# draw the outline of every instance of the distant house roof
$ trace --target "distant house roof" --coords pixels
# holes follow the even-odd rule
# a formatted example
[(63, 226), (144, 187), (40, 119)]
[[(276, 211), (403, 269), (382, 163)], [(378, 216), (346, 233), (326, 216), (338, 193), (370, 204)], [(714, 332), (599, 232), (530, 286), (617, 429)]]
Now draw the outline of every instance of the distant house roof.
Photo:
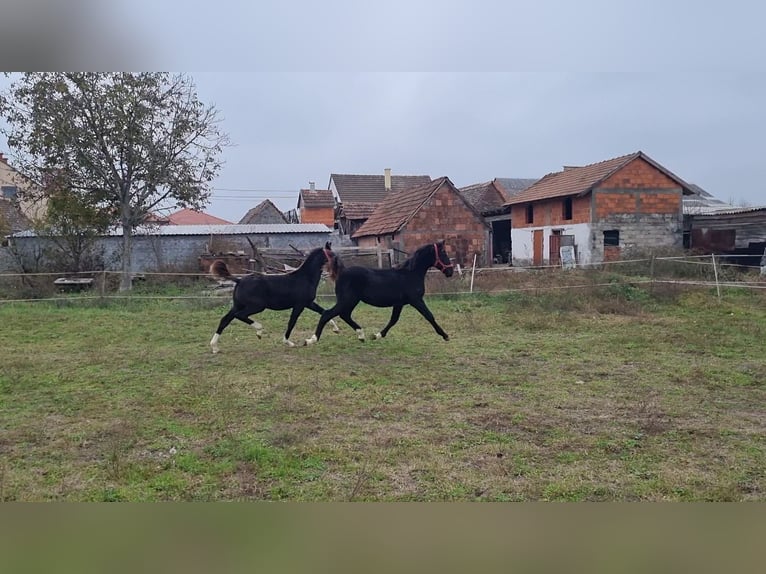
[[(164, 236), (187, 235), (235, 235), (248, 234), (252, 235), (267, 234), (312, 233), (331, 233), (331, 229), (323, 224), (308, 223), (310, 224), (255, 224), (241, 225), (237, 224), (217, 225), (178, 225), (142, 226), (135, 229), (135, 235), (157, 235)], [(38, 235), (33, 231), (26, 231), (14, 234), (14, 237), (34, 237)], [(122, 236), (122, 227), (107, 232), (108, 236)]]
[(335, 201), (334, 196), (331, 190), (317, 190), (301, 189), (299, 193), (299, 198), (298, 207), (300, 207), (301, 199), (305, 208), (320, 208), (335, 207)]
[(702, 216), (731, 215), (766, 210), (766, 206), (736, 206), (717, 199), (698, 185), (690, 184), (694, 194), (683, 198), (683, 211), (684, 215), (690, 215), (696, 218)]
[(429, 175), (391, 175), (391, 191), (387, 192), (385, 188), (385, 175), (377, 175), (331, 174), (331, 181), (330, 188), (334, 182), (340, 201), (345, 204), (349, 202), (360, 203), (379, 203), (391, 193), (396, 193), (403, 190), (428, 184), (432, 181)]
[(360, 228), (353, 234), (353, 238), (368, 236), (375, 236), (394, 233), (400, 230), (438, 190), (444, 186), (449, 186), (457, 196), (463, 200), (467, 208), (476, 213), (477, 217), (480, 217), (479, 213), (471, 206), (447, 177), (440, 177), (425, 185), (393, 193), (380, 203), (374, 212)]
[(693, 192), (687, 183), (640, 151), (634, 153), (580, 167), (567, 167), (562, 171), (548, 174), (526, 189), (510, 198), (506, 205), (510, 205), (552, 198), (574, 195), (583, 195), (589, 192), (600, 183), (614, 173), (632, 161), (641, 158), (678, 183), (685, 194), (692, 194)]
[(9, 234), (15, 233), (30, 229), (32, 226), (30, 221), (17, 207), (12, 201), (4, 198), (0, 198), (0, 229)]
[(243, 216), (239, 222), (239, 224), (254, 224), (259, 223), (259, 219), (268, 215), (278, 216), (282, 219), (284, 223), (289, 223), (288, 222), (283, 213), (268, 199), (266, 199), (253, 208), (252, 208)]
[(206, 213), (185, 208), (171, 214), (164, 218), (168, 224), (177, 226), (182, 225), (208, 225), (231, 224), (231, 222), (211, 215)]
[(343, 203), (340, 212), (340, 217), (350, 220), (363, 220), (369, 218), (375, 210), (378, 204), (372, 203), (349, 202), (347, 203)]
[(538, 181), (538, 179), (526, 178), (495, 178), (493, 181), (501, 186), (509, 198), (525, 190)]

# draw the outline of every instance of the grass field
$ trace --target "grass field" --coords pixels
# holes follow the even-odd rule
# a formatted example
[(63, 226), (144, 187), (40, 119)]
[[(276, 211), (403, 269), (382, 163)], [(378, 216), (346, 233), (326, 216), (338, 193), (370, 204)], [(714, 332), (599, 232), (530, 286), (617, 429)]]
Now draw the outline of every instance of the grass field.
[[(273, 499), (337, 501), (708, 500), (764, 500), (766, 491), (766, 299), (762, 293), (727, 292), (720, 303), (709, 290), (660, 296), (627, 285), (592, 293), (513, 294), (428, 298), (428, 304), (452, 340), (444, 343), (413, 309), (407, 308), (387, 339), (360, 344), (346, 324), (337, 336), (327, 329), (318, 346), (289, 349), (280, 343), (288, 313), (267, 311), (258, 317), (267, 330), (263, 340), (241, 323), (233, 323), (220, 338), (221, 353), (213, 356), (207, 344), (228, 301), (83, 301), (0, 305), (0, 501), (136, 501)], [(389, 312), (361, 305), (354, 315), (370, 336), (384, 325)], [(293, 341), (309, 336), (318, 316), (306, 311), (297, 326)]]

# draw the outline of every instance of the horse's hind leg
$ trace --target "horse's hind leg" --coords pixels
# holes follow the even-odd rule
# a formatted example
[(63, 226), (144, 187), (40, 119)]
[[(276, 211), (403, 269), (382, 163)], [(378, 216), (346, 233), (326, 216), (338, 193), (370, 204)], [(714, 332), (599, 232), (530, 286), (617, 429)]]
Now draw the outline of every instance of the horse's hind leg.
[(353, 311), (353, 307), (351, 310), (340, 313), (341, 319), (354, 329), (357, 335), (358, 341), (365, 342), (365, 335), (362, 327), (352, 318), (351, 313)]
[(390, 329), (398, 322), (403, 307), (400, 305), (394, 307), (392, 311), (391, 317), (387, 325), (378, 333), (375, 336), (376, 339), (384, 338), (387, 334)]
[(248, 307), (240, 310), (235, 314), (235, 318), (254, 328), (256, 330), (256, 334), (259, 339), (263, 336), (263, 328), (262, 324), (248, 317), (263, 311), (264, 307), (258, 306), (256, 307)]
[[(307, 306), (307, 308), (321, 315), (326, 309), (323, 308), (314, 301), (311, 301)], [(340, 331), (336, 323), (332, 318), (328, 321), (332, 327), (334, 332), (337, 333)]]
[(210, 345), (214, 354), (219, 352), (218, 341), (222, 332), (231, 322), (236, 316), (238, 311), (237, 308), (232, 308), (221, 320), (217, 329), (210, 342)]

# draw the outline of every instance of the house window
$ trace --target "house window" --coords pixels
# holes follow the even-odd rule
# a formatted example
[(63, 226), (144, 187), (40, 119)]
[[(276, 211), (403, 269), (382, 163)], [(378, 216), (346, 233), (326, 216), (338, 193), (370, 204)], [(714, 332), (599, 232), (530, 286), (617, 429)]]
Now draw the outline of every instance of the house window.
[(607, 230), (603, 232), (604, 238), (604, 247), (611, 246), (619, 246), (619, 230)]
[(572, 199), (573, 198), (569, 197), (564, 199), (563, 204), (563, 220), (572, 220)]
[(526, 223), (531, 224), (534, 222), (534, 212), (533, 203), (528, 203), (526, 209)]

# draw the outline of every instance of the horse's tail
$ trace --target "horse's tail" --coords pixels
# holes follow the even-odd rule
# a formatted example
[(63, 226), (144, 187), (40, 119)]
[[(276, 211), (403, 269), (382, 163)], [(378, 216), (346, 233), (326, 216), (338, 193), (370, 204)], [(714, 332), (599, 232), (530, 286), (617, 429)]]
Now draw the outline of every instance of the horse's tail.
[(240, 279), (232, 275), (224, 261), (216, 260), (211, 264), (209, 272), (215, 277), (235, 281), (233, 282), (239, 283)]
[(341, 258), (336, 255), (332, 259), (332, 263), (330, 267), (330, 279), (335, 282), (340, 275), (346, 268)]

